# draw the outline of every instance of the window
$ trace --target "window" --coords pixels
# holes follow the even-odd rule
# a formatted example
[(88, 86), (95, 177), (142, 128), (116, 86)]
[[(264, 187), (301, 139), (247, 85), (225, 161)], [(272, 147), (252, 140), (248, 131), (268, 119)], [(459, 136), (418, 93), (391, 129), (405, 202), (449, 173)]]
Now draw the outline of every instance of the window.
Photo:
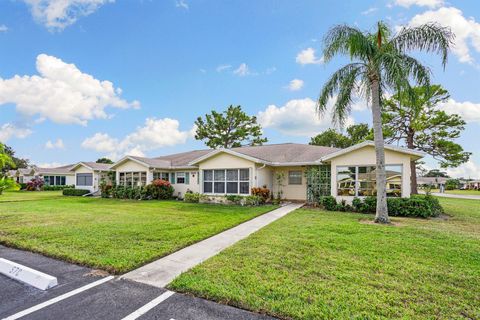
[(147, 177), (147, 172), (143, 171), (139, 172), (120, 172), (119, 175), (119, 185), (135, 187), (140, 186), (144, 186), (146, 185)]
[(176, 177), (176, 183), (179, 184), (185, 184), (185, 172), (177, 172)]
[(203, 193), (226, 194), (249, 194), (250, 190), (249, 169), (223, 169), (219, 170), (203, 170)]
[(301, 185), (302, 183), (302, 171), (298, 170), (296, 171), (289, 171), (288, 174), (288, 184), (291, 185)]
[[(358, 166), (344, 167), (337, 167), (337, 196), (376, 196), (376, 170), (375, 166)], [(402, 165), (386, 165), (387, 189), (387, 197), (401, 197), (402, 173)]]
[(154, 180), (159, 179), (167, 181), (169, 181), (169, 173), (167, 172), (154, 172), (153, 174), (153, 178)]
[(81, 186), (92, 186), (93, 184), (93, 174), (91, 173), (78, 173), (76, 176), (76, 185)]

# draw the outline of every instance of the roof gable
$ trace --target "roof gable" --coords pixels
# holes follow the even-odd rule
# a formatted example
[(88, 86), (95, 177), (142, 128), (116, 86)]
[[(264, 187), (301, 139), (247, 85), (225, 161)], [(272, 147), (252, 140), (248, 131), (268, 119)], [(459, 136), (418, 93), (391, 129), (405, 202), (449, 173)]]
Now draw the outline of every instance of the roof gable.
[[(349, 153), (366, 147), (376, 147), (373, 141), (368, 140), (344, 149), (340, 149), (337, 151), (322, 157), (321, 161), (328, 161), (332, 159)], [(384, 149), (401, 153), (410, 155), (413, 159), (419, 159), (425, 156), (425, 153), (420, 151), (410, 149), (402, 147), (392, 145), (388, 144), (384, 144)]]

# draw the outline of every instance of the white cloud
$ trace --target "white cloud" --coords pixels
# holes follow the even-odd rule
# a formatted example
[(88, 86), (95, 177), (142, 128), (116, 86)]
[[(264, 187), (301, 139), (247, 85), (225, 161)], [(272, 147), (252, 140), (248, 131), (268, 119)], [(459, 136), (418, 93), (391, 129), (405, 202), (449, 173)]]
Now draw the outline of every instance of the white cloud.
[(434, 21), (444, 26), (450, 27), (455, 36), (455, 44), (452, 48), (452, 52), (459, 58), (460, 62), (467, 63), (475, 63), (474, 59), (471, 55), (470, 49), (472, 48), (480, 54), (480, 23), (476, 22), (473, 17), (467, 18), (464, 17), (462, 11), (453, 7), (443, 7), (436, 10), (431, 10), (415, 16), (410, 20), (409, 25), (415, 26)]
[(176, 7), (179, 7), (187, 10), (189, 9), (189, 5), (185, 2), (187, 1), (181, 0), (177, 0), (176, 3)]
[(114, 0), (22, 0), (29, 5), (31, 12), (35, 20), (45, 25), (49, 30), (62, 30), (66, 27), (75, 23), (79, 17), (86, 16), (96, 11), (100, 7), (105, 4), (114, 2)]
[(368, 15), (373, 13), (377, 11), (379, 9), (375, 7), (372, 7), (366, 10), (361, 12), (362, 15)]
[(168, 146), (172, 146), (185, 143), (187, 139), (193, 136), (194, 129), (187, 131), (180, 131), (178, 120), (167, 118), (160, 119), (152, 118), (147, 118), (143, 126), (138, 128), (133, 132), (122, 139), (113, 138), (105, 133), (96, 133), (95, 135), (84, 140), (81, 145), (83, 148), (92, 150), (103, 153), (108, 153), (111, 158), (116, 159), (125, 154), (136, 155), (143, 156), (144, 152)]
[(37, 116), (59, 123), (66, 124), (71, 123), (86, 125), (89, 120), (100, 118), (104, 119), (109, 117), (105, 110), (108, 106), (122, 109), (139, 107), (139, 101), (128, 102), (120, 98), (121, 89), (114, 87), (112, 82), (98, 80), (89, 74), (83, 73), (73, 64), (68, 64), (55, 57), (44, 54), (40, 54), (37, 58), (36, 65), (39, 75), (25, 76), (16, 75), (9, 79), (0, 79), (0, 104), (15, 103), (17, 112), (27, 116)]
[(45, 148), (50, 149), (62, 149), (64, 148), (64, 144), (62, 139), (57, 139), (57, 140), (53, 142), (50, 140), (47, 141), (45, 145)]
[(4, 24), (0, 25), (0, 33), (2, 32), (6, 32), (8, 31), (8, 27)]
[(304, 81), (300, 79), (294, 79), (292, 80), (291, 80), (288, 86), (288, 89), (291, 91), (296, 91), (300, 90), (303, 86), (304, 85)]
[(15, 125), (11, 123), (4, 123), (0, 128), (0, 142), (5, 142), (8, 140), (13, 137), (21, 139), (25, 138), (31, 134), (32, 130), (22, 127), (18, 127)]
[(222, 72), (227, 70), (231, 68), (233, 66), (226, 64), (222, 65), (219, 65), (216, 69), (217, 72)]
[(314, 49), (310, 47), (310, 48), (305, 49), (298, 53), (296, 57), (296, 62), (302, 65), (309, 64), (319, 64), (323, 63), (323, 57), (320, 58), (316, 57)]
[[(275, 105), (269, 105), (265, 110), (258, 113), (258, 119), (263, 128), (272, 128), (277, 130), (286, 135), (310, 137), (332, 126), (331, 109), (335, 100), (331, 99), (328, 105), (328, 111), (322, 116), (319, 115), (316, 110), (316, 102), (309, 98), (303, 99), (296, 99), (288, 101), (284, 106), (278, 107)], [(353, 124), (355, 120), (351, 117), (348, 117), (346, 121), (346, 126)]]
[(465, 121), (470, 123), (472, 122), (476, 122), (480, 124), (480, 103), (475, 103), (467, 101), (463, 102), (458, 102), (453, 99), (449, 99), (449, 100), (439, 105), (439, 109), (443, 110), (449, 114), (459, 114)]
[(393, 4), (407, 8), (408, 8), (413, 5), (418, 6), (424, 6), (432, 8), (435, 8), (440, 6), (444, 4), (444, 0), (395, 0)]
[(467, 163), (463, 164), (456, 168), (449, 168), (445, 169), (445, 170), (449, 176), (456, 178), (476, 178), (476, 179), (480, 178), (480, 165), (476, 164), (474, 161), (470, 160)]
[(241, 63), (238, 68), (233, 71), (234, 74), (240, 76), (246, 76), (250, 74), (251, 74), (248, 65), (245, 63)]

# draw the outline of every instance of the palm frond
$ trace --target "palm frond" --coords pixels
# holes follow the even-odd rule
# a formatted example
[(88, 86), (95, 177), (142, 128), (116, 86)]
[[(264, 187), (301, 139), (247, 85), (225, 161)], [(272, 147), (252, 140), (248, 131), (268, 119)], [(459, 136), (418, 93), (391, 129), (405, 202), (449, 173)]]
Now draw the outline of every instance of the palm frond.
[(352, 78), (352, 77), (356, 78), (363, 70), (365, 66), (363, 63), (352, 63), (343, 67), (335, 72), (326, 83), (323, 87), (321, 91), (320, 95), (318, 99), (316, 108), (319, 113), (322, 114), (326, 111), (328, 100), (334, 96), (336, 92), (340, 91), (345, 82)]
[(342, 81), (340, 89), (335, 103), (332, 110), (332, 122), (340, 127), (344, 127), (347, 118), (351, 111), (351, 106), (353, 102), (352, 98), (357, 88), (356, 84), (358, 75), (360, 72), (360, 68), (356, 68), (350, 71)]
[(336, 54), (348, 55), (352, 58), (356, 58), (365, 61), (369, 56), (373, 56), (375, 51), (375, 47), (370, 39), (358, 29), (345, 25), (337, 25), (329, 30), (323, 40), (324, 46), (323, 56), (326, 63), (333, 58)]
[(392, 38), (391, 43), (398, 51), (405, 53), (406, 51), (417, 50), (436, 53), (441, 55), (443, 68), (445, 68), (448, 58), (448, 51), (453, 44), (455, 36), (449, 27), (444, 27), (436, 23), (429, 23), (416, 27), (404, 27), (397, 35)]

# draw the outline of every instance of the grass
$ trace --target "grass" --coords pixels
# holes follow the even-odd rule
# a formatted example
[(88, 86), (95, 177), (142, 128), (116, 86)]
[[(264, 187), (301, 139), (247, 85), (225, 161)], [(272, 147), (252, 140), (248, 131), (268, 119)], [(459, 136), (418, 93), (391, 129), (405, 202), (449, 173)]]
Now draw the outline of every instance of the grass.
[[(473, 195), (480, 196), (480, 191), (478, 190), (445, 190), (445, 193), (448, 194), (465, 195)], [(440, 190), (438, 189), (432, 189), (432, 192), (440, 192)]]
[(2, 195), (0, 195), (0, 202), (26, 201), (37, 200), (42, 200), (62, 197), (62, 191), (44, 191), (40, 192), (24, 191), (4, 191)]
[(388, 319), (395, 318), (418, 319), (480, 319), (480, 200), (439, 199), (450, 217), (431, 219), (395, 218), (396, 226), (371, 225), (372, 216), (351, 213), (329, 212), (311, 209), (300, 209), (275, 222), (177, 278), (169, 285), (170, 289), (189, 293), (209, 299), (287, 319)]
[(123, 273), (239, 224), (274, 208), (274, 206), (246, 207), (199, 204), (191, 204), (173, 201), (129, 201), (123, 200), (73, 197), (64, 197), (49, 200), (8, 202), (0, 203), (0, 243), (5, 245), (37, 252), (50, 256), (115, 273)]

